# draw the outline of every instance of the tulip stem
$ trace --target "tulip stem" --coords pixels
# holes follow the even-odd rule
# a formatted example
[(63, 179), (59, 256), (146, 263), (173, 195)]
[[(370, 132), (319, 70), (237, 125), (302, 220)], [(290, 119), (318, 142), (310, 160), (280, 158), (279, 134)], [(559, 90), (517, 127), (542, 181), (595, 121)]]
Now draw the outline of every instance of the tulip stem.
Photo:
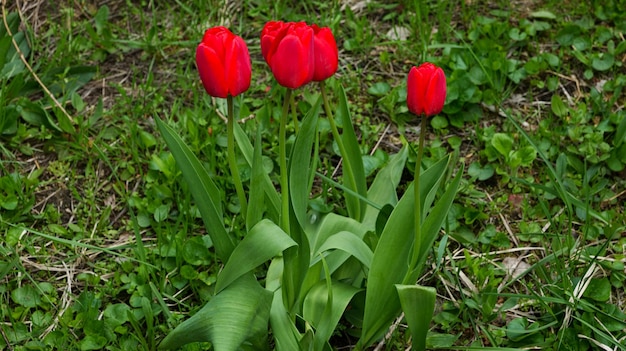
[[(420, 192), (420, 176), (426, 130), (426, 123), (427, 119), (426, 116), (422, 115), (421, 120), (420, 134), (419, 138), (418, 151), (415, 165), (414, 178), (414, 190), (415, 206), (414, 204), (415, 211), (414, 215), (415, 219), (415, 232), (413, 252), (413, 258), (406, 277), (405, 280), (410, 277), (418, 261), (421, 248), (422, 234), (421, 222), (422, 220), (422, 214)], [(413, 281), (405, 281), (404, 284), (411, 284), (416, 283)]]
[(235, 119), (234, 118), (234, 108), (233, 97), (229, 94), (227, 98), (228, 117), (227, 124), (227, 151), (229, 164), (240, 205), (241, 212), (245, 218), (247, 214), (247, 202), (237, 164), (235, 153), (234, 128)]
[(292, 89), (287, 89), (283, 105), (282, 113), (280, 121), (279, 134), (279, 154), (280, 176), (281, 197), (282, 201), (281, 208), (281, 227), (286, 233), (290, 233), (289, 208), (289, 188), (287, 170), (286, 139), (286, 122), (288, 118), (290, 104), (292, 93)]
[[(334, 119), (327, 97), (325, 85), (325, 81), (319, 81), (320, 84), (323, 101), (325, 112), (328, 118), (332, 133), (334, 138), (337, 143), (341, 156), (344, 160), (343, 161), (343, 166), (345, 170), (345, 175), (348, 179), (348, 188), (353, 191), (358, 193), (358, 190), (356, 189), (356, 182), (352, 168), (352, 164), (348, 160), (348, 155), (344, 144)], [(352, 188), (353, 185), (355, 188)]]
[(290, 103), (291, 107), (292, 117), (294, 125), (294, 130), (297, 136), (298, 130), (298, 123), (296, 107), (294, 96), (294, 94), (291, 94)]

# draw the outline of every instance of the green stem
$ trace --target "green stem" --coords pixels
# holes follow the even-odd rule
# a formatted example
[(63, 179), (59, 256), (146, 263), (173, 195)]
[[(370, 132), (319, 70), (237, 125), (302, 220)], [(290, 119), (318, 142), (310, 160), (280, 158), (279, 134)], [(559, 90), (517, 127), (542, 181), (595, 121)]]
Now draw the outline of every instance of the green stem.
[(294, 125), (294, 130), (296, 135), (297, 135), (299, 127), (298, 126), (297, 112), (296, 108), (295, 99), (293, 94), (291, 94), (290, 103), (291, 107), (292, 117)]
[[(410, 268), (406, 277), (405, 280), (410, 276), (412, 271), (416, 268), (415, 266), (419, 258), (421, 247), (422, 236), (421, 227), (422, 214), (420, 194), (420, 180), (421, 166), (423, 155), (424, 143), (426, 131), (426, 116), (421, 116), (421, 123), (417, 159), (415, 164), (414, 179), (414, 185), (415, 211), (414, 215), (415, 219), (415, 232), (413, 252)], [(412, 284), (416, 282), (405, 281), (404, 283)]]
[(235, 154), (234, 127), (235, 120), (234, 119), (234, 105), (232, 96), (228, 94), (227, 101), (228, 110), (227, 133), (227, 146), (228, 160), (240, 205), (241, 211), (245, 219), (247, 212), (247, 202), (240, 175), (237, 165), (237, 162)]
[(328, 118), (332, 133), (334, 138), (337, 143), (340, 152), (343, 159), (343, 166), (345, 170), (345, 175), (348, 179), (348, 187), (354, 187), (353, 191), (358, 193), (358, 189), (356, 189), (356, 181), (354, 177), (354, 173), (352, 169), (352, 166), (348, 159), (348, 155), (334, 119), (328, 100), (324, 81), (320, 81), (320, 85), (323, 101), (325, 112)]
[(286, 143), (286, 122), (288, 118), (290, 104), (292, 93), (292, 89), (287, 89), (283, 105), (282, 113), (280, 121), (279, 134), (279, 154), (280, 176), (281, 198), (282, 198), (281, 211), (281, 227), (286, 233), (290, 233), (289, 214), (289, 199), (287, 166)]

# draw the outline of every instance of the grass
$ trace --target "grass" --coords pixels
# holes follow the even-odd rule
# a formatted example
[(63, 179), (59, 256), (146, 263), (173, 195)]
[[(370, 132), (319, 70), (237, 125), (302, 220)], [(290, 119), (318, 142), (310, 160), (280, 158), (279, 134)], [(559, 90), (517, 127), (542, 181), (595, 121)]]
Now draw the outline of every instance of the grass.
[[(252, 117), (262, 123), (266, 167), (277, 169), (277, 122), (281, 94), (261, 57), (258, 37), (263, 24), (270, 19), (303, 20), (332, 27), (340, 47), (340, 69), (327, 86), (335, 93), (340, 82), (346, 88), (362, 150), (368, 157), (365, 171), (376, 172), (400, 146), (399, 129), (413, 139), (418, 125), (406, 111), (405, 80), (410, 67), (428, 59), (444, 68), (448, 79), (448, 99), (443, 113), (430, 121), (425, 163), (432, 164), (450, 152), (467, 166), (460, 192), (420, 284), (438, 288), (437, 309), (428, 339), (430, 349), (513, 348), (624, 350), (626, 342), (626, 269), (626, 180), (626, 113), (625, 107), (626, 3), (620, 0), (584, 3), (545, 0), (530, 2), (425, 2), (415, 9), (410, 1), (282, 2), (256, 1), (109, 1), (101, 6), (81, 1), (3, 1), (3, 21), (0, 33), (0, 90), (0, 232), (5, 236), (0, 245), (0, 346), (6, 350), (46, 349), (155, 349), (164, 336), (209, 298), (220, 268), (182, 175), (155, 128), (153, 118), (163, 118), (178, 131), (214, 177), (227, 203), (225, 220), (236, 231), (242, 227), (237, 197), (226, 166), (225, 103), (207, 97), (200, 84), (193, 60), (195, 47), (207, 27), (224, 23), (248, 42), (253, 60), (253, 85), (242, 101), (235, 101), (250, 130)], [(334, 179), (342, 177), (329, 127), (322, 125), (320, 172)], [(343, 204), (321, 178), (316, 180), (311, 210), (319, 216)], [(401, 319), (376, 349), (406, 349), (412, 343)], [(353, 346), (350, 323), (345, 321), (333, 340), (336, 349)], [(297, 108), (304, 112), (311, 107), (313, 90), (305, 90)], [(415, 155), (411, 155), (405, 173), (414, 168)], [(241, 164), (244, 182), (250, 174)]]

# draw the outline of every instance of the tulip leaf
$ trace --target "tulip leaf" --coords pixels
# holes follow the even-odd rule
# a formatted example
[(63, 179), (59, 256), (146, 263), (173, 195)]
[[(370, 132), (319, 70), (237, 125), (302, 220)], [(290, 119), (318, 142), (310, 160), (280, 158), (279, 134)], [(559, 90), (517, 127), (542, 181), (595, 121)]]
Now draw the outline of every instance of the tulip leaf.
[(203, 308), (190, 318), (179, 325), (161, 342), (158, 349), (175, 349), (192, 342), (211, 342), (214, 351), (234, 351), (239, 350), (242, 344), (251, 338), (259, 336), (263, 333), (266, 333), (272, 298), (272, 292), (262, 288), (252, 275), (248, 274), (239, 278), (220, 293), (211, 298)]
[(370, 268), (373, 253), (364, 241), (356, 235), (347, 231), (342, 231), (329, 237), (320, 248), (319, 253), (334, 249), (341, 250), (355, 257), (366, 267)]
[(303, 309), (303, 318), (316, 329), (314, 337), (315, 350), (322, 350), (332, 335), (347, 306), (355, 295), (361, 290), (348, 284), (333, 281), (330, 285), (329, 291), (327, 281), (320, 281), (310, 290), (304, 300)]
[(190, 189), (209, 235), (215, 247), (217, 255), (222, 261), (226, 262), (235, 246), (233, 240), (227, 232), (224, 226), (220, 192), (208, 173), (194, 154), (176, 133), (171, 128), (158, 118), (155, 118), (157, 125), (162, 135), (182, 172), (184, 178)]
[(426, 170), (420, 175), (420, 194), (422, 214), (422, 219), (424, 218), (430, 209), (439, 188), (439, 186), (445, 175), (446, 168), (448, 165), (449, 157), (444, 157)]
[(316, 229), (308, 233), (309, 241), (311, 245), (312, 252), (319, 252), (321, 247), (331, 235), (338, 233), (342, 231), (347, 231), (355, 234), (357, 237), (362, 238), (368, 230), (363, 224), (351, 218), (338, 215), (334, 213), (328, 213), (320, 222)]
[(412, 338), (412, 348), (422, 351), (426, 349), (426, 338), (435, 307), (436, 293), (435, 288), (416, 285), (396, 285), (397, 290), (402, 309), (405, 314), (405, 318), (410, 330)]
[[(456, 194), (461, 177), (461, 170), (435, 205), (425, 218), (420, 235), (421, 243), (414, 270), (407, 275), (408, 264), (415, 233), (414, 208), (415, 203), (413, 185), (409, 187), (392, 212), (384, 228), (379, 241), (375, 249), (371, 267), (369, 272), (362, 334), (358, 344), (362, 347), (367, 346), (382, 336), (399, 311), (400, 304), (394, 285), (403, 283), (403, 280), (414, 281), (421, 271), (426, 258), (445, 219)], [(429, 168), (420, 175), (420, 197), (425, 205), (423, 213), (427, 213), (438, 184), (445, 174), (445, 166), (442, 170), (438, 163)]]
[(261, 135), (261, 128), (257, 128), (254, 150), (254, 154), (252, 162), (249, 189), (249, 204), (245, 218), (246, 222), (246, 228), (248, 231), (263, 218), (263, 214), (265, 209), (264, 192), (263, 188), (264, 180), (264, 175), (267, 175), (263, 165)]
[(460, 169), (452, 181), (448, 186), (446, 190), (432, 209), (422, 224), (420, 252), (417, 257), (417, 263), (414, 270), (411, 274), (408, 280), (412, 282), (416, 280), (421, 272), (426, 259), (445, 220), (456, 195), (460, 182), (463, 171), (463, 164)]
[[(346, 154), (342, 156), (344, 164), (343, 169), (344, 173), (343, 184), (358, 194), (363, 198), (367, 198), (367, 188), (364, 168), (361, 151), (359, 145), (352, 123), (346, 95), (342, 86), (340, 84), (339, 102), (336, 117), (341, 121), (342, 131), (341, 137), (345, 150)], [(348, 193), (344, 193), (347, 209), (350, 217), (360, 221), (365, 213), (365, 201), (356, 196)]]
[[(266, 172), (263, 172), (263, 178), (262, 182), (264, 191), (267, 199), (269, 218), (277, 222), (280, 214), (280, 204), (281, 202), (280, 197), (269, 176)], [(233, 124), (235, 140), (238, 146), (248, 165), (252, 168), (254, 156), (254, 149), (246, 133), (238, 123)]]
[(236, 246), (224, 268), (220, 273), (217, 279), (216, 286), (216, 292), (217, 294), (241, 276), (265, 262), (269, 261), (273, 257), (278, 255), (288, 248), (297, 244), (279, 227), (269, 220), (265, 219), (256, 224), (247, 234), (241, 242)]
[(276, 351), (296, 351), (303, 350), (300, 346), (301, 335), (289, 316), (289, 314), (284, 305), (282, 297), (282, 289), (275, 290), (270, 313), (270, 322), (272, 333), (276, 346)]
[[(402, 174), (408, 155), (408, 149), (405, 145), (398, 153), (390, 157), (388, 162), (377, 174), (368, 191), (368, 199), (373, 202), (382, 205), (390, 204), (395, 206), (398, 201), (396, 190), (400, 181)], [(366, 208), (363, 223), (369, 230), (374, 231), (377, 217), (380, 210), (368, 205)]]
[(410, 252), (414, 238), (414, 194), (412, 183), (397, 204), (389, 218), (376, 247), (368, 275), (364, 317), (361, 337), (357, 346), (364, 349), (384, 334), (388, 326), (397, 314), (400, 308), (399, 302), (394, 285), (401, 283), (407, 271)]
[(298, 132), (289, 161), (289, 191), (295, 216), (298, 222), (303, 229), (306, 225), (307, 221), (307, 212), (309, 200), (309, 195), (311, 191), (311, 183), (308, 181), (311, 177), (314, 170), (311, 166), (312, 159), (313, 145), (317, 133), (318, 117), (320, 109), (321, 95), (315, 104), (309, 111), (302, 122), (301, 130)]

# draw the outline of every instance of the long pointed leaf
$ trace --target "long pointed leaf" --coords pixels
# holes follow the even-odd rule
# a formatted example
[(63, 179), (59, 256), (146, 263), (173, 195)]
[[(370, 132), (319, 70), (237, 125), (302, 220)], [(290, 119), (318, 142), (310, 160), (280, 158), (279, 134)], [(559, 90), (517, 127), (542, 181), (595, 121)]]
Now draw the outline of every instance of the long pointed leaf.
[[(368, 281), (363, 329), (359, 345), (363, 347), (369, 345), (383, 334), (400, 310), (400, 303), (394, 285), (402, 283), (407, 273), (410, 253), (415, 231), (414, 208), (415, 203), (413, 185), (411, 185), (399, 202), (389, 218), (374, 252), (374, 256), (368, 276)], [(414, 280), (421, 271), (422, 267), (452, 203), (456, 194), (462, 173), (461, 169), (444, 194), (437, 202), (423, 222), (421, 235), (422, 241), (416, 269), (412, 271), (409, 280)], [(420, 175), (420, 183), (426, 183), (433, 187), (437, 185), (445, 172), (440, 167), (438, 162)], [(431, 188), (421, 187), (420, 196), (429, 207), (435, 192)]]
[[(275, 188), (268, 174), (263, 171), (263, 180), (262, 182), (264, 191), (268, 200), (268, 212), (272, 215), (271, 219), (278, 222), (278, 215), (280, 212), (280, 197)], [(254, 156), (254, 149), (247, 135), (238, 123), (233, 125), (235, 139), (246, 161), (250, 167), (252, 167)]]
[[(352, 190), (356, 192), (364, 198), (367, 198), (367, 189), (366, 180), (361, 151), (359, 145), (352, 123), (346, 95), (342, 86), (340, 86), (338, 109), (336, 115), (337, 119), (341, 120), (342, 128), (341, 138), (343, 142), (347, 154), (342, 156), (344, 164), (343, 170), (344, 172), (343, 182)], [(345, 194), (346, 205), (351, 218), (361, 221), (365, 212), (365, 202), (358, 198), (348, 194)]]
[(342, 231), (329, 237), (319, 249), (319, 253), (323, 253), (325, 251), (333, 249), (341, 250), (357, 258), (364, 266), (370, 268), (373, 254), (371, 250), (363, 240), (353, 233), (346, 231)]
[(220, 192), (199, 160), (177, 134), (171, 128), (158, 118), (156, 118), (156, 123), (182, 172), (185, 179), (191, 190), (192, 195), (197, 205), (209, 235), (215, 247), (217, 255), (222, 261), (226, 262), (235, 246), (232, 239), (227, 232), (224, 226), (221, 204)]
[(332, 335), (343, 313), (355, 294), (362, 290), (347, 284), (333, 281), (331, 284), (332, 304), (328, 304), (329, 293), (326, 281), (321, 281), (312, 288), (307, 295), (304, 301), (303, 310), (303, 316), (306, 321), (310, 323), (316, 328), (315, 339), (316, 350), (322, 350), (322, 346), (327, 342)]
[(263, 263), (268, 261), (273, 257), (278, 255), (288, 248), (297, 245), (282, 229), (272, 222), (266, 219), (256, 224), (246, 236), (237, 246), (232, 253), (229, 260), (222, 271), (218, 276), (216, 284), (216, 294), (224, 289), (231, 283), (243, 275), (251, 271)]
[[(377, 174), (368, 191), (367, 195), (368, 199), (377, 204), (382, 205), (390, 204), (396, 206), (398, 199), (396, 192), (408, 155), (408, 147), (404, 146), (398, 153), (390, 157), (389, 161)], [(367, 206), (363, 220), (363, 224), (367, 226), (369, 230), (374, 231), (377, 217), (380, 211), (372, 206)]]
[(422, 351), (426, 349), (426, 338), (435, 307), (436, 293), (435, 288), (416, 285), (396, 285), (402, 309), (405, 314), (405, 318), (410, 330), (412, 337), (412, 346), (415, 350)]
[(297, 351), (301, 350), (299, 342), (301, 336), (296, 327), (290, 318), (289, 314), (285, 308), (282, 297), (282, 292), (279, 288), (274, 294), (272, 305), (270, 312), (270, 322), (277, 351)]
[(375, 250), (367, 281), (366, 299), (362, 333), (357, 345), (362, 350), (383, 335), (389, 325), (400, 309), (400, 305), (394, 285), (401, 283), (408, 269), (409, 256), (414, 236), (414, 195), (413, 186), (411, 184), (392, 212), (382, 233), (379, 241)]
[(410, 281), (415, 281), (421, 272), (429, 252), (433, 245), (446, 218), (456, 195), (463, 171), (463, 165), (442, 196), (435, 205), (424, 221), (422, 227), (422, 232), (421, 234), (422, 242), (420, 246), (420, 252), (416, 266)]
[(248, 207), (246, 217), (246, 228), (248, 231), (263, 218), (264, 206), (260, 205), (264, 200), (265, 195), (263, 187), (264, 185), (264, 175), (266, 175), (263, 165), (262, 153), (261, 132), (260, 128), (257, 128), (253, 159), (251, 169), (249, 192), (249, 203), (253, 205)]
[(261, 287), (251, 274), (242, 277), (232, 284), (226, 289), (212, 298), (200, 311), (174, 329), (159, 345), (159, 349), (175, 349), (192, 342), (211, 342), (214, 350), (219, 351), (236, 351), (251, 335), (257, 335), (259, 326), (266, 326), (269, 317), (272, 298), (272, 293)]
[(321, 96), (303, 119), (301, 129), (296, 137), (289, 162), (289, 192), (295, 216), (301, 227), (305, 228), (307, 220), (307, 211), (311, 189), (309, 180), (312, 176), (315, 170), (311, 168), (311, 163), (314, 141), (317, 134), (317, 124), (320, 108)]

